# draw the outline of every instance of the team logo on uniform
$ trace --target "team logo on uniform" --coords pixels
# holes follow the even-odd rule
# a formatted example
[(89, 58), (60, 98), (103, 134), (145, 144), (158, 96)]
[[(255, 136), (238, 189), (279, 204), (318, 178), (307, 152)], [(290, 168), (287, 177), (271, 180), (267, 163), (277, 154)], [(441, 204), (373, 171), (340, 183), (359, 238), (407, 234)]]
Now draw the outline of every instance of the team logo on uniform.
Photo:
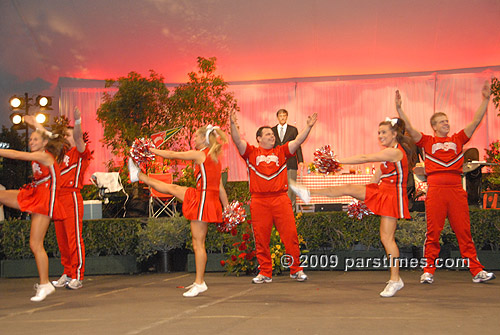
[(443, 143), (436, 143), (432, 145), (432, 154), (439, 150), (447, 151), (452, 150), (456, 153), (455, 154), (457, 153), (457, 147), (456, 143), (452, 142), (445, 142)]
[(275, 166), (279, 166), (279, 157), (274, 154), (272, 154), (268, 156), (262, 155), (260, 155), (256, 157), (256, 164), (257, 166), (262, 162), (269, 164), (273, 162), (277, 165)]
[(70, 157), (67, 155), (65, 155), (63, 161), (67, 168), (69, 165), (70, 161)]
[(41, 175), (42, 173), (40, 166), (37, 162), (33, 162), (32, 164), (32, 168), (34, 175)]

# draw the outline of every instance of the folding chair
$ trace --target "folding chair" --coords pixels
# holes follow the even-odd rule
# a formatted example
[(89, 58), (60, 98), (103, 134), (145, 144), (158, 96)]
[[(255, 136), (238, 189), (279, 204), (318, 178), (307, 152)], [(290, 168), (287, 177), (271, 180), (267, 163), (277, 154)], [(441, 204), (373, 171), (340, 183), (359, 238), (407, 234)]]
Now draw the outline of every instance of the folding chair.
[[(123, 204), (123, 217), (127, 216), (126, 215), (126, 205), (130, 196), (125, 192), (122, 184), (121, 179), (118, 172), (95, 172), (90, 179), (95, 186), (99, 188), (99, 194), (100, 198), (104, 200), (104, 204), (108, 204), (111, 197), (116, 196), (121, 192), (125, 193), (126, 198)], [(114, 218), (118, 216), (119, 212), (114, 216)]]
[[(175, 212), (175, 205), (172, 209), (168, 207), (171, 206), (175, 199), (173, 195), (161, 193), (150, 187), (149, 208), (149, 217), (158, 218), (161, 214), (165, 214), (169, 216), (174, 216)], [(148, 174), (149, 177), (156, 179), (163, 182), (171, 184), (173, 180), (172, 178), (172, 174), (168, 173), (163, 174)]]

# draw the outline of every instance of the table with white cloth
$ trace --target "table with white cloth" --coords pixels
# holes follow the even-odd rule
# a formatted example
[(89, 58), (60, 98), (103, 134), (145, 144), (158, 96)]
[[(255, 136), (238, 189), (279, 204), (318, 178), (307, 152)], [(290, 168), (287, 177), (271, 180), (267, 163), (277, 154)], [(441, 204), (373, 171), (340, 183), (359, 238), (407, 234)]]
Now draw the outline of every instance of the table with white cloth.
[[(297, 183), (300, 184), (309, 189), (319, 189), (334, 186), (339, 186), (349, 184), (367, 185), (373, 176), (370, 174), (346, 174), (330, 175), (308, 174), (297, 176)], [(321, 204), (348, 204), (354, 200), (354, 198), (347, 196), (332, 198), (324, 196), (312, 196), (311, 199), (310, 205)], [(301, 199), (297, 197), (296, 204), (301, 209), (307, 206)]]

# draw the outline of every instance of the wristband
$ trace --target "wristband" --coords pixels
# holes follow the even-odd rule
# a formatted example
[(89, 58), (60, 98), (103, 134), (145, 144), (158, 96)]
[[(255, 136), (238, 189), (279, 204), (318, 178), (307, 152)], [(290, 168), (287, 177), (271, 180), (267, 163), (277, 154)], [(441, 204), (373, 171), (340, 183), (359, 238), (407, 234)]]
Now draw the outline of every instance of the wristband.
[(81, 125), (81, 118), (80, 118), (76, 120), (75, 120), (74, 124), (77, 125)]

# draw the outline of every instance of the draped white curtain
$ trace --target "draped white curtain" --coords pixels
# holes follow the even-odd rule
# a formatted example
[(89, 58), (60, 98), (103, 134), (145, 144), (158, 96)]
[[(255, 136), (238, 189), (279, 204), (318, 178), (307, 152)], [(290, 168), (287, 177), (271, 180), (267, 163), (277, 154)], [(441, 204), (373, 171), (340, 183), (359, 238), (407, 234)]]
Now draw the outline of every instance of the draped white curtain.
[[(277, 122), (276, 115), (277, 109), (284, 108), (289, 112), (288, 122), (300, 130), (304, 128), (308, 115), (318, 112), (318, 121), (303, 146), (304, 161), (309, 164), (313, 159), (314, 149), (329, 144), (338, 156), (343, 157), (357, 154), (374, 152), (380, 150), (377, 137), (378, 124), (388, 116), (397, 116), (394, 104), (395, 90), (399, 89), (403, 99), (403, 107), (415, 128), (432, 135), (429, 119), (434, 112), (446, 112), (449, 118), (452, 132), (457, 132), (471, 122), (474, 114), (481, 102), (481, 89), (484, 82), (493, 76), (500, 77), (500, 67), (487, 68), (429, 73), (320, 78), (234, 83), (228, 89), (234, 93), (241, 111), (238, 115), (238, 122), (242, 137), (251, 144), (256, 145), (255, 135), (257, 128), (263, 125), (274, 126)], [(95, 119), (95, 112), (101, 103), (103, 92), (112, 90), (104, 89), (104, 82), (93, 81), (95, 88), (79, 87), (81, 80), (72, 81), (66, 78), (60, 84), (60, 113), (68, 116), (71, 120), (73, 106), (78, 105), (82, 111), (82, 122), (84, 129), (89, 132), (95, 159), (89, 169), (88, 174), (98, 171), (105, 171), (104, 163), (113, 158), (107, 148), (103, 148), (100, 141), (103, 133), (102, 127)], [(481, 159), (489, 143), (499, 139), (500, 117), (496, 117), (497, 112), (491, 102), (487, 114), (471, 140), (466, 147), (475, 147), (479, 149)], [(246, 166), (231, 141), (226, 147), (223, 165), (229, 167), (229, 180), (247, 180)]]

